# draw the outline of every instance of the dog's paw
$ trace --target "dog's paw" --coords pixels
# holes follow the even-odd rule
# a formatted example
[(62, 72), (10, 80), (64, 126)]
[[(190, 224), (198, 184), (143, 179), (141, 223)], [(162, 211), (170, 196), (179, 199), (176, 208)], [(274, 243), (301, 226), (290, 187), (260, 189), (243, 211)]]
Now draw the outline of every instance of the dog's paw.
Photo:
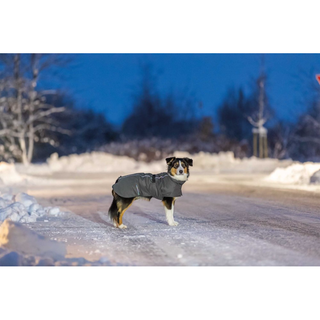
[(123, 224), (122, 224), (118, 226), (118, 228), (123, 229), (127, 228), (127, 226)]
[(172, 226), (177, 226), (180, 224), (178, 222), (174, 221), (172, 222), (170, 222), (169, 225)]

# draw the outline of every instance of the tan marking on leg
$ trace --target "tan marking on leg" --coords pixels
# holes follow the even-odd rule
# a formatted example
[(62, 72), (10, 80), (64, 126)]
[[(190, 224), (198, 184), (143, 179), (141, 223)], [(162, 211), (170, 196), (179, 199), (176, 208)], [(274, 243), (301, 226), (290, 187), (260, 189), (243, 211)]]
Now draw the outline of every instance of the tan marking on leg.
[(125, 209), (121, 211), (119, 218), (119, 225), (122, 225), (122, 221), (123, 215), (128, 208), (132, 205), (133, 201), (125, 208)]

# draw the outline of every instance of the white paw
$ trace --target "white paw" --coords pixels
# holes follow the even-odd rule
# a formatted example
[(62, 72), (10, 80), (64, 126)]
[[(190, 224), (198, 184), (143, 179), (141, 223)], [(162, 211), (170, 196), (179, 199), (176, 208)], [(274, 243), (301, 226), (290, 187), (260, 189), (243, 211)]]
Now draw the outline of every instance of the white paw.
[(127, 228), (127, 226), (123, 224), (122, 224), (118, 226), (118, 228), (123, 229)]
[(167, 223), (171, 226), (178, 226), (179, 224), (179, 223), (175, 221), (172, 221)]

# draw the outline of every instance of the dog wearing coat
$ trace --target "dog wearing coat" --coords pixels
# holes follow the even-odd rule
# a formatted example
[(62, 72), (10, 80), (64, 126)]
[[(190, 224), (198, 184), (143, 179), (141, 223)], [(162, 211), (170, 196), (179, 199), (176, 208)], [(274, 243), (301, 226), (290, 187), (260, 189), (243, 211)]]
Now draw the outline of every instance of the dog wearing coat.
[(158, 174), (144, 173), (137, 173), (124, 176), (120, 176), (112, 187), (113, 200), (108, 212), (109, 217), (113, 222), (114, 226), (121, 229), (128, 228), (122, 223), (124, 213), (130, 206), (134, 200), (143, 199), (150, 201), (152, 197), (162, 201), (165, 211), (167, 223), (171, 226), (176, 226), (179, 224), (174, 219), (174, 208), (176, 198), (182, 196), (181, 186), (187, 181), (190, 174), (189, 170), (189, 166), (193, 166), (193, 160), (189, 158), (182, 158), (170, 157), (165, 159), (168, 167), (167, 172), (163, 172)]

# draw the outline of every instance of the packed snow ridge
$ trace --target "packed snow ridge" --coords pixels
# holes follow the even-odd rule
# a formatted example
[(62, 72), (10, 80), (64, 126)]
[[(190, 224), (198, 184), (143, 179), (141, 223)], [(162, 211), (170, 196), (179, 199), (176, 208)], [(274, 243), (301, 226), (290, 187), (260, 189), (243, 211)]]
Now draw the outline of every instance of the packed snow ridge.
[(196, 154), (191, 154), (187, 152), (176, 151), (173, 155), (177, 157), (188, 157), (193, 159), (194, 166), (192, 171), (203, 170), (212, 170), (216, 173), (267, 173), (272, 172), (275, 168), (280, 167), (286, 167), (292, 164), (293, 161), (291, 159), (285, 160), (281, 160), (270, 158), (265, 158), (263, 159), (255, 157), (245, 158), (242, 159), (234, 157), (234, 153), (230, 151), (226, 152), (221, 152), (214, 154), (215, 153), (200, 152)]
[(16, 221), (22, 223), (27, 223), (36, 222), (37, 218), (41, 217), (45, 215), (54, 216), (60, 216), (64, 214), (58, 207), (43, 207), (39, 204), (37, 202), (35, 198), (25, 193), (19, 193), (15, 195), (0, 192), (0, 221), (4, 221), (5, 219), (9, 219), (12, 221)]
[[(164, 159), (148, 163), (125, 156), (118, 156), (103, 152), (90, 152), (92, 153), (75, 154), (59, 157), (57, 153), (54, 153), (48, 158), (46, 163), (38, 164), (31, 164), (27, 167), (20, 164), (14, 164), (0, 163), (0, 182), (6, 185), (25, 183), (40, 183), (41, 176), (45, 177), (44, 182), (48, 182), (50, 175), (56, 172), (91, 173), (136, 172), (161, 172), (166, 169)], [(293, 160), (261, 159), (255, 157), (239, 159), (234, 157), (234, 152), (222, 152), (214, 154), (205, 152), (200, 152), (195, 154), (191, 154), (187, 152), (175, 151), (172, 156), (181, 157), (188, 157), (194, 160), (194, 167), (192, 171), (211, 170), (217, 173), (239, 172), (240, 173), (269, 173), (278, 167), (286, 167), (292, 164)]]
[[(141, 161), (137, 161), (132, 158), (125, 156), (118, 156), (102, 152), (90, 152), (92, 153), (75, 154), (59, 157), (57, 153), (52, 154), (47, 161), (48, 169), (51, 172), (112, 172), (121, 171), (160, 172), (164, 170), (165, 166), (164, 160), (155, 161), (148, 163)], [(235, 158), (233, 152), (221, 152), (216, 154), (201, 152), (195, 154), (191, 154), (187, 152), (177, 151), (172, 155), (178, 157), (188, 157), (193, 159), (195, 164), (193, 170), (213, 170), (217, 173), (222, 172), (234, 171), (239, 172), (270, 172), (278, 167), (285, 167), (291, 164), (293, 160), (261, 159), (254, 157), (241, 159)], [(44, 165), (38, 169), (44, 171)]]
[(50, 157), (47, 161), (49, 168), (51, 172), (57, 172), (61, 171), (68, 172), (113, 172), (121, 168), (125, 168), (125, 170), (142, 170), (142, 171), (146, 168), (152, 168), (156, 170), (161, 170), (163, 167), (163, 161), (156, 161), (149, 164), (142, 161), (137, 161), (132, 158), (125, 156), (117, 156), (110, 154), (102, 152), (92, 152), (90, 153), (78, 154), (74, 154), (67, 156), (58, 157), (58, 154), (54, 153)]
[(66, 247), (65, 243), (52, 240), (36, 233), (36, 232), (17, 222), (6, 219), (0, 226), (0, 266), (61, 266), (104, 265), (111, 265), (110, 261), (104, 257), (97, 261), (91, 262), (83, 258), (66, 258)]
[(16, 169), (15, 164), (11, 163), (10, 164), (5, 162), (0, 162), (0, 182), (1, 182), (5, 185), (13, 184), (17, 183), (21, 183), (24, 179), (24, 177), (17, 172)]
[(304, 185), (314, 183), (320, 183), (319, 171), (320, 169), (320, 163), (305, 162), (307, 163), (299, 163), (293, 164), (286, 168), (278, 168), (273, 171), (269, 176), (265, 178), (265, 181), (279, 183), (287, 184)]

